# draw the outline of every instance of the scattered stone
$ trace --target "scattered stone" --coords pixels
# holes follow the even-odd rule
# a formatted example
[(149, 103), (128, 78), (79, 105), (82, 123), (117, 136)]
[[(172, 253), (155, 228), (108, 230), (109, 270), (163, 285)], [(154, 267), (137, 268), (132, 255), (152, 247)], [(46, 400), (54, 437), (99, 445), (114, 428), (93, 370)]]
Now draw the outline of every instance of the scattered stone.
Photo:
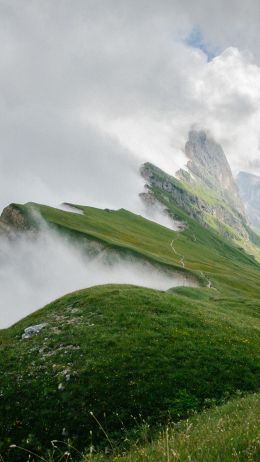
[(76, 314), (80, 312), (79, 308), (72, 308), (70, 311), (71, 313)]
[(33, 336), (34, 335), (38, 334), (43, 328), (47, 326), (47, 323), (44, 323), (40, 324), (27, 327), (22, 335), (22, 339), (27, 339)]

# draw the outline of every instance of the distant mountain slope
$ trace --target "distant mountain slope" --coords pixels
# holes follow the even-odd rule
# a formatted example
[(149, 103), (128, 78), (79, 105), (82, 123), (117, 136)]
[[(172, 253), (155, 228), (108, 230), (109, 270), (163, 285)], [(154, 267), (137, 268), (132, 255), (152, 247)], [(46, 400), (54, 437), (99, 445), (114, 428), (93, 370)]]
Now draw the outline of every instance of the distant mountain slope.
[(243, 205), (230, 168), (222, 148), (203, 131), (191, 131), (185, 147), (185, 153), (189, 159), (186, 169), (179, 170), (174, 177), (164, 172), (155, 166), (149, 163), (143, 165), (141, 172), (147, 183), (147, 192), (140, 195), (146, 201), (151, 202), (151, 198), (156, 196), (159, 201), (171, 201), (184, 210), (187, 214), (207, 227), (211, 227), (228, 239), (249, 241), (250, 235)]
[[(99, 250), (110, 249), (125, 255), (131, 255), (146, 259), (154, 264), (161, 265), (165, 268), (175, 269), (184, 274), (195, 276), (208, 284), (208, 277), (217, 287), (225, 274), (225, 283), (233, 292), (234, 288), (233, 274), (237, 272), (238, 268), (244, 273), (244, 278), (235, 285), (239, 291), (243, 291), (248, 284), (253, 288), (258, 282), (254, 271), (259, 269), (259, 265), (252, 256), (248, 255), (236, 245), (222, 237), (211, 228), (207, 229), (189, 216), (182, 208), (177, 207), (173, 202), (165, 201), (170, 213), (186, 224), (185, 230), (181, 232), (176, 232), (123, 209), (116, 211), (76, 205), (78, 209), (82, 210), (83, 214), (74, 213), (39, 204), (29, 203), (24, 205), (12, 204), (4, 212), (4, 217), (8, 216), (7, 225), (12, 224), (14, 230), (14, 222), (22, 224), (21, 232), (32, 232), (45, 221), (50, 226), (60, 231), (61, 235), (68, 237), (77, 244), (84, 246), (85, 239), (95, 241)], [(11, 211), (14, 210), (14, 219)], [(247, 287), (246, 291), (251, 290)]]
[[(191, 182), (194, 177), (203, 184), (216, 192), (228, 202), (232, 203), (233, 207), (240, 211), (244, 216), (244, 207), (240, 197), (238, 188), (233, 177), (230, 167), (224, 152), (220, 144), (216, 143), (205, 131), (196, 131), (192, 130), (189, 134), (189, 138), (185, 147), (185, 153), (189, 160), (187, 164), (187, 168), (191, 175)], [(179, 171), (179, 177), (181, 177), (181, 171)]]
[(240, 194), (244, 202), (246, 210), (247, 215), (249, 220), (252, 225), (260, 230), (260, 177), (246, 172), (240, 172), (237, 177), (237, 182), (240, 192)]

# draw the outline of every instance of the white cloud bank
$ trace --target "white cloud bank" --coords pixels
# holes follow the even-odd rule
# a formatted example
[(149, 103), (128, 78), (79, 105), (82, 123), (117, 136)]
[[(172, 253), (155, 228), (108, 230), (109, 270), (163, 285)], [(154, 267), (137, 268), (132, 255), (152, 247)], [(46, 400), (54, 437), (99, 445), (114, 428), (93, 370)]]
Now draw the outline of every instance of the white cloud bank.
[(134, 284), (161, 290), (166, 290), (177, 285), (194, 285), (194, 281), (189, 283), (185, 276), (166, 273), (155, 268), (150, 264), (139, 261), (127, 260), (114, 256), (113, 264), (109, 263), (109, 260), (103, 252), (91, 257), (83, 254), (81, 249), (76, 247), (53, 231), (44, 228), (40, 235), (34, 239), (30, 236), (22, 236), (16, 240), (11, 240), (0, 237), (0, 329), (7, 327), (32, 312), (66, 293), (99, 284), (116, 283)]
[[(259, 173), (260, 111), (260, 54), (254, 39), (258, 33), (258, 1), (248, 3), (248, 15), (244, 14), (243, 2), (237, 1), (235, 10), (222, 2), (210, 6), (208, 2), (150, 1), (98, 1), (55, 2), (48, 0), (29, 2), (22, 0), (3, 0), (0, 4), (0, 36), (1, 44), (0, 67), (0, 208), (11, 202), (35, 201), (56, 204), (64, 201), (75, 202), (104, 207), (124, 207), (138, 210), (137, 195), (142, 189), (142, 182), (138, 176), (140, 162), (151, 161), (172, 173), (185, 162), (183, 150), (188, 131), (192, 125), (208, 129), (223, 145), (234, 171), (244, 169)], [(206, 54), (188, 39), (195, 26), (201, 30), (204, 42), (219, 54), (209, 63)], [(242, 50), (250, 46), (252, 53)]]
[[(121, 143), (133, 152), (139, 152), (141, 160), (148, 159), (171, 172), (175, 171), (186, 162), (183, 150), (189, 128), (195, 127), (209, 130), (218, 142), (222, 144), (235, 174), (242, 169), (258, 172), (260, 171), (256, 160), (260, 161), (260, 67), (256, 65), (252, 56), (246, 52), (240, 52), (237, 48), (230, 47), (211, 61), (207, 63), (204, 53), (184, 48), (183, 53), (190, 54), (190, 59), (186, 68), (186, 79), (183, 93), (176, 94), (171, 108), (167, 104), (160, 118), (159, 111), (154, 118), (139, 112), (133, 118), (129, 117), (114, 120), (104, 119), (102, 127), (113, 135), (117, 135)], [(175, 82), (183, 77), (177, 70), (172, 73)], [(169, 100), (174, 93), (174, 88), (169, 88)]]

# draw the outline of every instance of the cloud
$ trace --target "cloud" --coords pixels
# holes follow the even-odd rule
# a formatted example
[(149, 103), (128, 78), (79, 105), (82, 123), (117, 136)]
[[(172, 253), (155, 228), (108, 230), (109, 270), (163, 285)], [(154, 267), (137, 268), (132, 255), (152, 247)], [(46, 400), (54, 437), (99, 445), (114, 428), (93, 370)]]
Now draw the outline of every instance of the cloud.
[[(133, 152), (139, 151), (142, 158), (147, 158), (172, 173), (186, 161), (183, 151), (188, 132), (191, 126), (209, 130), (218, 142), (222, 144), (235, 174), (240, 169), (252, 170), (252, 165), (256, 168), (259, 155), (260, 133), (258, 129), (260, 121), (260, 69), (256, 64), (251, 54), (230, 47), (221, 54), (208, 62), (201, 51), (185, 49), (184, 53), (193, 55), (191, 59), (186, 61), (186, 80), (183, 87), (177, 85), (180, 90), (176, 91), (174, 102), (170, 108), (167, 103), (162, 111), (157, 107), (155, 112), (137, 112), (134, 117), (123, 117), (115, 119), (104, 119), (101, 126), (119, 139), (121, 143)], [(172, 97), (177, 80), (183, 78), (184, 69), (179, 73), (176, 67), (176, 72), (172, 72), (175, 82), (173, 86), (168, 85), (169, 101)]]
[[(138, 211), (137, 195), (144, 187), (138, 175), (139, 164), (148, 160), (173, 173), (186, 162), (183, 149), (190, 126), (206, 127), (222, 143), (234, 170), (247, 169), (258, 173), (259, 145), (259, 40), (254, 40), (258, 32), (259, 2), (247, 2), (247, 15), (243, 1), (213, 4), (209, 7), (208, 1), (167, 1), (160, 3), (153, 1), (83, 1), (58, 3), (48, 0), (29, 2), (22, 0), (3, 0), (0, 5), (0, 35), (1, 45), (0, 68), (0, 160), (1, 208), (11, 202), (39, 201), (55, 205), (62, 201), (77, 202), (104, 207), (123, 207)], [(188, 40), (193, 30), (197, 30), (197, 40)], [(208, 55), (213, 49), (216, 57), (208, 63)]]
[(61, 237), (44, 225), (40, 234), (36, 237), (24, 235), (14, 241), (0, 236), (0, 329), (10, 325), (56, 298), (75, 290), (99, 284), (112, 283), (126, 283), (150, 287), (155, 289), (164, 290), (180, 285), (194, 285), (182, 275), (162, 271), (145, 262), (121, 257), (114, 254), (107, 254), (102, 248), (98, 250), (89, 243), (85, 248), (85, 253), (69, 241)]
[(212, 51), (210, 48), (206, 42), (205, 44), (200, 28), (199, 28), (195, 26), (194, 27), (191, 31), (191, 32), (186, 39), (185, 42), (190, 47), (199, 49), (205, 54), (206, 54), (208, 61), (211, 61), (216, 55), (216, 54), (213, 49)]
[(222, 143), (232, 167), (236, 171), (240, 169), (249, 169), (252, 162), (259, 157), (259, 132), (257, 128), (260, 122), (260, 69), (255, 63), (252, 56), (248, 53), (243, 53), (232, 47), (227, 49), (220, 55), (216, 57), (204, 67), (199, 78), (195, 79), (194, 84), (194, 95), (198, 105), (197, 122), (200, 126), (205, 126), (212, 132), (216, 139)]
[(242, 50), (250, 50), (254, 55), (259, 65), (260, 62), (259, 32), (260, 10), (259, 2), (256, 0), (230, 0), (227, 2), (223, 0), (216, 2), (205, 0), (197, 0), (196, 4), (190, 0), (181, 0), (182, 7), (188, 17), (190, 22), (199, 28), (204, 41), (209, 49), (218, 51), (218, 54), (228, 47), (232, 46)]
[[(84, 0), (55, 2), (51, 0), (28, 1), (24, 0), (1, 0), (0, 5), (0, 181), (1, 188), (0, 209), (12, 202), (32, 201), (57, 205), (64, 201), (111, 208), (123, 207), (139, 213), (146, 213), (137, 197), (144, 187), (138, 172), (141, 162), (150, 161), (172, 174), (186, 162), (184, 147), (190, 127), (206, 128), (222, 144), (235, 174), (240, 169), (260, 174), (260, 57), (259, 34), (260, 8), (258, 0), (235, 0), (212, 2), (205, 0), (166, 0), (162, 3), (155, 0)], [(55, 236), (43, 233), (37, 242), (23, 238), (16, 242), (0, 241), (1, 324), (6, 325), (65, 292), (99, 282), (132, 282), (165, 286), (165, 282), (140, 268), (120, 265), (108, 272), (104, 263), (82, 261), (82, 256)], [(169, 225), (158, 210), (153, 218)]]
[(52, 114), (40, 114), (31, 111), (24, 112), (19, 122), (19, 133), (17, 125), (9, 124), (2, 129), (2, 142), (6, 148), (3, 152), (0, 172), (2, 194), (1, 203), (15, 202), (38, 201), (56, 205), (63, 201), (89, 204), (105, 207), (109, 204), (119, 207), (132, 205), (128, 198), (137, 197), (138, 190), (142, 189), (142, 183), (138, 173), (138, 165), (127, 150), (110, 137), (105, 135), (94, 127), (87, 124), (82, 127), (80, 123), (75, 123), (70, 120), (61, 120), (60, 115)]

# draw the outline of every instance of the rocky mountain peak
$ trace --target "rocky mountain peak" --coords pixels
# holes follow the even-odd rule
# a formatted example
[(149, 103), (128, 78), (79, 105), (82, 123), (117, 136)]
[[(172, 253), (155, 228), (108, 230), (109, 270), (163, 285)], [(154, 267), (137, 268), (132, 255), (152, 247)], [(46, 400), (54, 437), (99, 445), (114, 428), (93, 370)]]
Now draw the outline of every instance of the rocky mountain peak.
[[(188, 140), (185, 146), (185, 153), (188, 159), (187, 168), (192, 177), (204, 185), (219, 192), (221, 196), (230, 201), (240, 212), (244, 213), (244, 208), (240, 197), (238, 188), (233, 177), (232, 172), (222, 147), (206, 132), (202, 130), (198, 131), (190, 130)], [(185, 172), (179, 170), (178, 174), (182, 179)]]
[(174, 205), (185, 211), (188, 215), (207, 227), (211, 226), (226, 238), (238, 240), (240, 239), (249, 240), (248, 229), (244, 207), (230, 167), (222, 147), (212, 139), (208, 132), (191, 130), (185, 147), (185, 151), (188, 161), (186, 168), (178, 171), (174, 177), (161, 170), (152, 164), (146, 163), (141, 169), (141, 173), (145, 180), (149, 193), (142, 194), (142, 199), (151, 202), (151, 195), (164, 203), (173, 201)]

